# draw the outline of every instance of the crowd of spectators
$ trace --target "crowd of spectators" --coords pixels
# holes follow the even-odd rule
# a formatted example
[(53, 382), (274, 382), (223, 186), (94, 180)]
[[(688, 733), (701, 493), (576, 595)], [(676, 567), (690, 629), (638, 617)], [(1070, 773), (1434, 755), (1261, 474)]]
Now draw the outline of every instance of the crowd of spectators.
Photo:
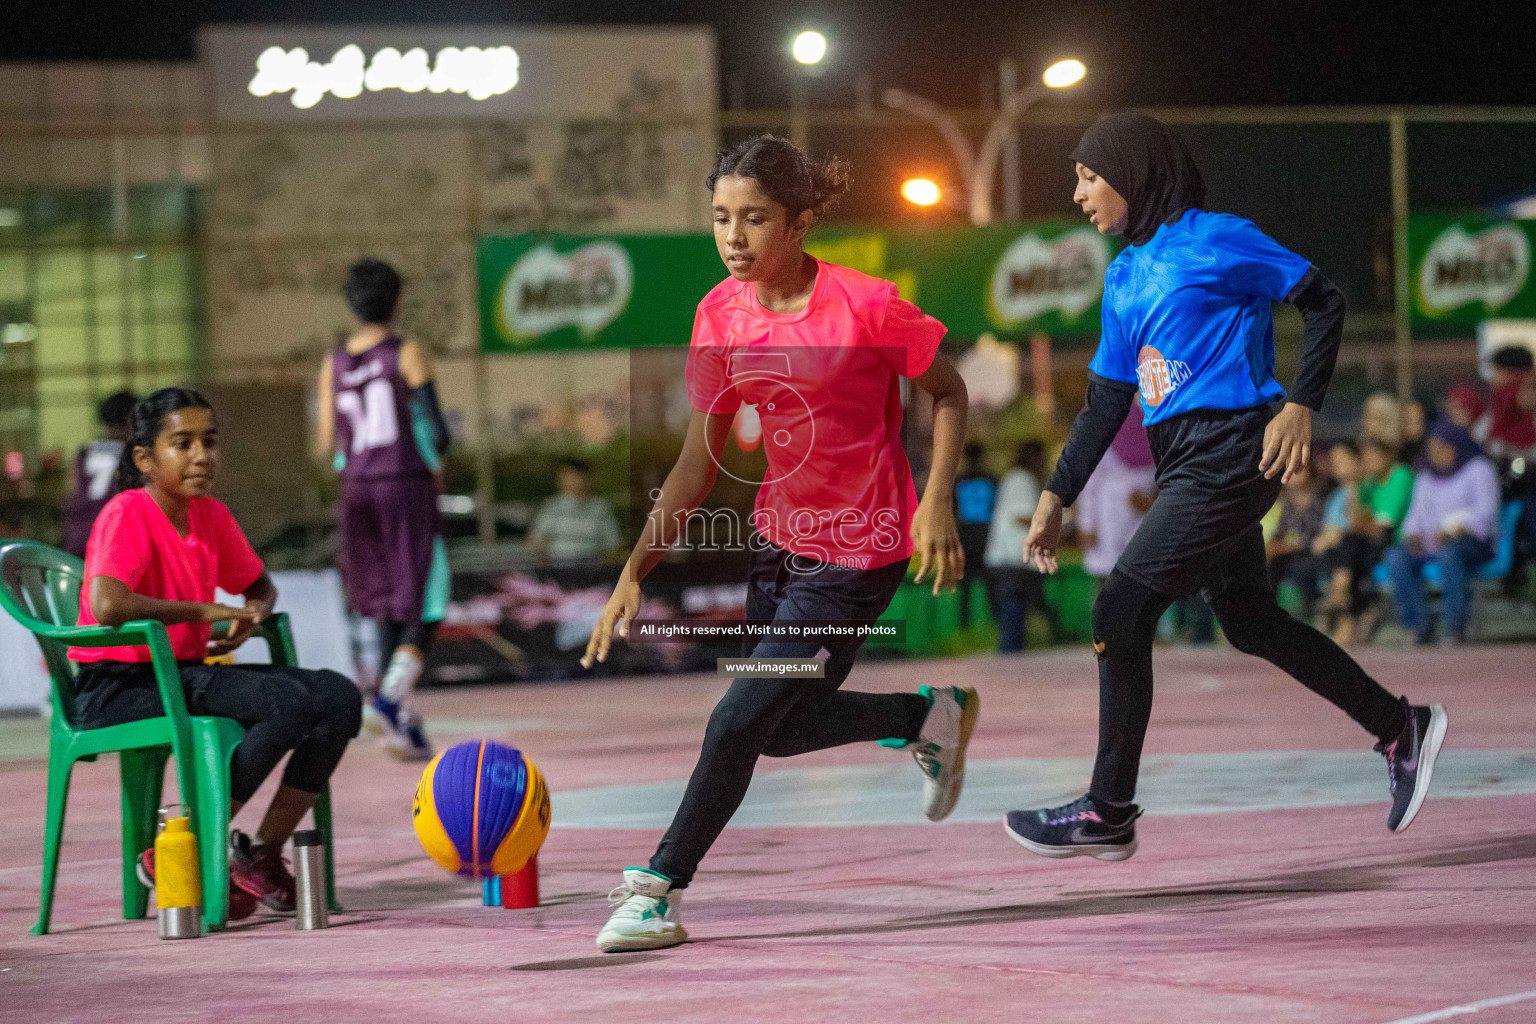
[[(1473, 583), (1491, 568), (1501, 571), (1495, 582), (1508, 593), (1520, 593), (1536, 551), (1536, 498), (1532, 470), (1536, 454), (1536, 379), (1529, 350), (1507, 349), (1495, 354), (1489, 390), (1468, 382), (1449, 389), (1433, 421), (1420, 402), (1400, 403), (1385, 392), (1370, 396), (1362, 411), (1360, 437), (1323, 448), (1309, 472), (1294, 476), (1264, 524), (1272, 578), (1278, 587), (1293, 587), (1299, 614), (1328, 629), (1341, 645), (1367, 641), (1389, 614), (1420, 643), (1467, 641)], [(1439, 592), (1438, 614), (1432, 615), (1425, 594)]]
[[(1403, 402), (1382, 391), (1363, 402), (1357, 436), (1316, 443), (1312, 463), (1289, 481), (1263, 524), (1272, 580), (1286, 604), (1345, 646), (1371, 641), (1384, 621), (1395, 621), (1419, 643), (1463, 643), (1468, 637), (1473, 586), (1481, 579), (1513, 595), (1525, 592), (1529, 566), (1536, 565), (1536, 376), (1530, 351), (1513, 347), (1494, 354), (1490, 381), (1458, 383), (1437, 403)], [(985, 583), (1003, 652), (1023, 650), (1029, 613), (1045, 612), (1040, 576), (1022, 562), (1022, 546), (1046, 473), (1042, 443), (1025, 441), (1001, 481), (985, 471), (980, 445), (969, 446), (956, 497), (970, 580)], [(1134, 409), (1074, 507), (1075, 521), (1069, 523), (1089, 576), (1107, 576), (1156, 496), (1155, 467), (1138, 409)], [(1165, 637), (1181, 631), (1196, 640), (1209, 639), (1194, 598), (1170, 609)]]

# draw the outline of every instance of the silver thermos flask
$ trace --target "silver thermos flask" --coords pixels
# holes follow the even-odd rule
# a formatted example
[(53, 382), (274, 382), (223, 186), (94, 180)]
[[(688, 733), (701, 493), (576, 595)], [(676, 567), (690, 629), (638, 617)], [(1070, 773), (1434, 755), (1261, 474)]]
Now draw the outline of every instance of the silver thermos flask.
[(320, 831), (316, 829), (296, 831), (293, 836), (293, 851), (296, 888), (296, 930), (324, 929), (328, 926), (328, 909), (324, 867), (324, 848)]

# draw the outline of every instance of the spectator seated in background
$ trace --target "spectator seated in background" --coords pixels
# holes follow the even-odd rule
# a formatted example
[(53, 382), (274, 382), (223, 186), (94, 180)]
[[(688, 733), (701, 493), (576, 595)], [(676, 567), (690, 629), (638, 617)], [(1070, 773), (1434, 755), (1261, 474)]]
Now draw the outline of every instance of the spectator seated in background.
[(1485, 403), (1479, 390), (1475, 385), (1463, 383), (1452, 387), (1446, 397), (1444, 413), (1446, 419), (1455, 425), (1476, 433), (1475, 428), (1485, 411)]
[(1324, 507), (1322, 529), (1312, 543), (1311, 553), (1324, 560), (1331, 559), (1333, 551), (1343, 540), (1356, 516), (1359, 502), (1358, 486), (1360, 482), (1360, 458), (1358, 446), (1350, 442), (1338, 442), (1329, 449), (1329, 464), (1334, 483)]
[(1403, 443), (1402, 408), (1398, 399), (1388, 392), (1380, 391), (1368, 396), (1362, 406), (1362, 440), (1380, 440), (1396, 448)]
[(984, 558), (988, 575), (993, 617), (998, 629), (1000, 653), (1022, 652), (1027, 636), (1027, 618), (1030, 604), (1044, 610), (1042, 581), (1039, 573), (1025, 564), (1023, 553), (1024, 543), (1040, 494), (1044, 471), (1044, 448), (1039, 440), (1027, 440), (1018, 445), (1014, 465), (1004, 475), (999, 483)]
[(1408, 467), (1416, 464), (1420, 457), (1424, 437), (1427, 427), (1426, 411), (1423, 403), (1416, 399), (1401, 403), (1400, 412), (1401, 444), (1395, 455), (1397, 461)]
[(1322, 532), (1325, 502), (1321, 486), (1310, 465), (1300, 468), (1284, 486), (1277, 504), (1278, 517), (1266, 544), (1272, 585), (1277, 587), (1283, 582), (1290, 582), (1300, 590), (1303, 616), (1310, 619), (1321, 590), (1326, 562), (1313, 553), (1313, 544)]
[(1360, 636), (1368, 638), (1376, 623), (1371, 574), (1388, 546), (1394, 541), (1411, 503), (1414, 477), (1412, 470), (1396, 460), (1397, 451), (1380, 440), (1368, 440), (1361, 446), (1360, 479), (1348, 529), (1329, 557), (1331, 573), (1329, 608), (1335, 615), (1334, 640), (1346, 646)]
[(983, 445), (973, 441), (964, 446), (962, 471), (955, 484), (957, 530), (965, 557), (965, 572), (960, 582), (960, 615), (962, 628), (970, 626), (971, 585), (985, 575), (985, 552), (998, 489), (997, 478), (985, 468)]
[(1472, 570), (1493, 557), (1498, 515), (1499, 489), (1496, 469), (1467, 431), (1444, 419), (1433, 426), (1426, 437), (1425, 456), (1415, 480), (1409, 510), (1401, 529), (1400, 543), (1386, 555), (1402, 627), (1414, 633), (1419, 644), (1434, 642), (1434, 627), (1425, 610), (1422, 575), (1423, 565), (1432, 560), (1438, 564), (1442, 594), (1441, 618), (1446, 640), (1455, 643), (1465, 642)]
[(1511, 375), (1495, 388), (1488, 420), (1487, 451), (1499, 471), (1503, 501), (1519, 501), (1522, 507), (1515, 529), (1515, 557), (1505, 580), (1505, 593), (1516, 594), (1524, 584), (1528, 565), (1536, 560), (1536, 373), (1525, 372)]
[(1083, 566), (1087, 574), (1100, 578), (1108, 577), (1156, 496), (1155, 465), (1139, 405), (1134, 406), (1114, 438), (1108, 451), (1086, 483), (1076, 505), (1079, 542), (1084, 551)]
[(616, 519), (607, 500), (590, 494), (591, 465), (582, 459), (564, 459), (559, 465), (557, 473), (558, 493), (542, 503), (529, 532), (529, 543), (535, 558), (540, 562), (590, 560), (606, 557), (618, 549), (622, 540)]

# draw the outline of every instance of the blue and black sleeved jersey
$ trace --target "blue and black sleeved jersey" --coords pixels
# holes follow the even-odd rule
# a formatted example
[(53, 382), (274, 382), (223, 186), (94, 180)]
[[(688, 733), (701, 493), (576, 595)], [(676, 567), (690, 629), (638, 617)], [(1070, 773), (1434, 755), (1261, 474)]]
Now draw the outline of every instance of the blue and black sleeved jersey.
[(1264, 405), (1285, 397), (1285, 391), (1274, 377), (1274, 344), (1271, 303), (1288, 299), (1307, 273), (1310, 262), (1279, 245), (1250, 222), (1235, 216), (1189, 209), (1174, 223), (1163, 225), (1145, 245), (1126, 247), (1105, 273), (1101, 340), (1090, 369), (1104, 379), (1135, 385), (1140, 391), (1147, 426), (1193, 410), (1236, 410)]
[[(1159, 487), (1180, 479), (1206, 487), (1224, 486), (1255, 474), (1261, 452), (1251, 443), (1263, 435), (1252, 430), (1251, 417), (1269, 418), (1265, 407), (1283, 398), (1315, 410), (1321, 407), (1340, 346), (1345, 308), (1343, 296), (1321, 272), (1241, 218), (1191, 209), (1159, 229), (1146, 244), (1125, 249), (1106, 271), (1101, 342), (1090, 367), (1087, 403), (1075, 421), (1065, 449), (1046, 488), (1071, 504), (1092, 472), (1139, 392), (1158, 465)], [(1275, 379), (1271, 301), (1293, 303), (1303, 315), (1304, 338), (1297, 376), (1288, 394)]]

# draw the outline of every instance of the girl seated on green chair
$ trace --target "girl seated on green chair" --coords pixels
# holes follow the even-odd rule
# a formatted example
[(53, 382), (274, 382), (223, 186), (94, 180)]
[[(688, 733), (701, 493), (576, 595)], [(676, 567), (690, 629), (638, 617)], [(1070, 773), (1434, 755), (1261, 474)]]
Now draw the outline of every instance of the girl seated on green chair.
[[(294, 880), (282, 857), (282, 847), (324, 787), (361, 723), (361, 695), (351, 681), (334, 671), (263, 665), (206, 664), (206, 657), (226, 654), (240, 646), (275, 605), (276, 588), (227, 507), (209, 495), (219, 464), (217, 428), (210, 404), (195, 390), (166, 387), (135, 404), (118, 472), (117, 493), (96, 519), (87, 546), (78, 624), (115, 626), (148, 618), (166, 624), (190, 715), (234, 718), (247, 731), (231, 757), (232, 818), (286, 753), (292, 752), (277, 792), (253, 839), (236, 829), (231, 836), (229, 919), (238, 920), (254, 913), (258, 900), (279, 913), (295, 909)], [(97, 729), (165, 714), (146, 646), (70, 649), (70, 658), (81, 663), (76, 698), (82, 726)], [(245, 596), (243, 608), (213, 603), (216, 587)], [(153, 850), (142, 853), (138, 871), (145, 884), (153, 885)], [(210, 643), (215, 622), (234, 624), (227, 638)]]

